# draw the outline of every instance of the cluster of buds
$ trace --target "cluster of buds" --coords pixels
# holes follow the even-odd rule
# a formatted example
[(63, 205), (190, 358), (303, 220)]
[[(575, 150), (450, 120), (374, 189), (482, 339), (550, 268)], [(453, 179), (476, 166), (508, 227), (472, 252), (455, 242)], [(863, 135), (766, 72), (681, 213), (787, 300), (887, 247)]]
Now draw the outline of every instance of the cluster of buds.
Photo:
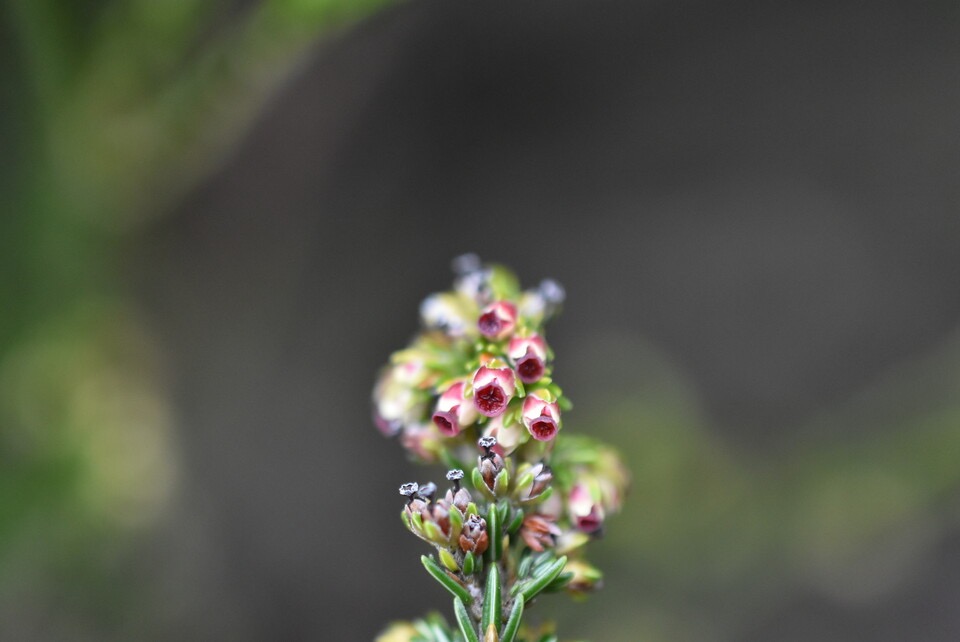
[[(384, 435), (395, 436), (417, 461), (447, 463), (449, 486), (441, 496), (435, 483), (408, 482), (398, 489), (406, 501), (401, 514), (405, 527), (433, 548), (436, 556), (423, 556), (425, 569), (455, 596), (455, 611), (461, 635), (467, 642), (524, 640), (520, 622), (524, 608), (543, 593), (562, 590), (579, 596), (599, 586), (602, 574), (584, 559), (584, 545), (602, 533), (605, 519), (620, 509), (629, 478), (615, 451), (583, 436), (558, 439), (562, 415), (571, 405), (552, 378), (552, 353), (544, 337), (544, 323), (558, 311), (564, 290), (554, 281), (544, 281), (537, 289), (522, 291), (513, 275), (503, 267), (482, 265), (472, 254), (455, 261), (457, 277), (453, 290), (428, 297), (420, 307), (423, 330), (409, 347), (394, 354), (374, 389), (374, 420)], [(445, 639), (428, 633), (442, 624), (396, 626), (390, 631), (416, 631), (417, 639)]]

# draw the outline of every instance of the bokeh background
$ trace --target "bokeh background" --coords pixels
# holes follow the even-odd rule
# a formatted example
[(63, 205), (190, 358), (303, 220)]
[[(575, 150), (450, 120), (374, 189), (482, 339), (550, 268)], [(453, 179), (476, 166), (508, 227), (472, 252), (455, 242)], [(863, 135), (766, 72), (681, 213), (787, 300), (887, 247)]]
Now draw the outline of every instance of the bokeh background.
[(576, 403), (565, 428), (599, 436), (621, 447), (635, 478), (630, 502), (593, 553), (606, 572), (606, 589), (584, 604), (542, 603), (539, 617), (558, 617), (566, 635), (601, 641), (681, 642), (957, 640), (960, 635), (960, 114), (960, 7), (956, 2), (541, 1), (475, 3), (452, 0), (4, 0), (0, 28), (0, 640), (371, 640), (386, 622), (448, 605), (417, 562), (422, 547), (399, 524), (397, 484), (432, 473), (415, 469), (369, 421), (369, 395), (376, 369), (415, 332), (418, 300), (450, 284), (449, 259), (467, 250), (512, 265), (528, 285), (553, 276), (568, 288), (567, 310), (550, 328), (558, 380)]

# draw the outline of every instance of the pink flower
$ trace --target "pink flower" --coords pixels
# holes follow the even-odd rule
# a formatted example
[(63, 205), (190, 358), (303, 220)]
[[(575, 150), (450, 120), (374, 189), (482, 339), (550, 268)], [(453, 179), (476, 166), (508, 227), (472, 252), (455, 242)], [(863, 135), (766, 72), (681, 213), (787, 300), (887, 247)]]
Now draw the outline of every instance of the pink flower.
[(604, 517), (603, 509), (594, 499), (588, 488), (582, 484), (575, 484), (568, 495), (568, 510), (576, 528), (582, 532), (590, 534), (599, 532), (602, 528)]
[(483, 309), (477, 323), (479, 331), (487, 338), (497, 340), (505, 338), (511, 334), (515, 326), (517, 317), (517, 307), (511, 302), (499, 301), (489, 305)]
[(464, 393), (466, 386), (466, 381), (458, 381), (450, 386), (438, 399), (436, 409), (432, 417), (432, 421), (445, 436), (456, 436), (464, 427), (473, 423), (477, 417), (477, 412), (473, 404), (464, 399)]
[(522, 421), (532, 436), (539, 441), (548, 441), (553, 439), (559, 429), (560, 411), (556, 402), (548, 402), (540, 397), (535, 393), (531, 393), (525, 399), (522, 410)]
[(482, 414), (488, 417), (500, 416), (505, 410), (515, 391), (514, 371), (510, 367), (496, 368), (481, 366), (473, 376), (473, 403), (477, 410)]
[(516, 337), (511, 340), (508, 346), (508, 355), (514, 364), (519, 377), (522, 382), (528, 384), (538, 381), (542, 376), (544, 371), (547, 353), (547, 347), (543, 338), (535, 334), (528, 337)]
[(518, 423), (507, 426), (503, 424), (503, 415), (493, 418), (488, 422), (483, 432), (483, 436), (490, 436), (496, 438), (498, 446), (500, 447), (504, 456), (511, 454), (517, 448), (529, 439), (526, 431), (522, 425)]

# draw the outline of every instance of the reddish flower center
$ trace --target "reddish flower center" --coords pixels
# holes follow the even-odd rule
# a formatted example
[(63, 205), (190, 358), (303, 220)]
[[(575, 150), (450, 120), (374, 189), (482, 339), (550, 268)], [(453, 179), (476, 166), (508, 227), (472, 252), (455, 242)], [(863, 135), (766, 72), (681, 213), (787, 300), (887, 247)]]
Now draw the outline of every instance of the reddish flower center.
[(544, 370), (544, 363), (534, 354), (532, 350), (528, 349), (527, 353), (517, 362), (517, 372), (521, 380), (525, 383), (533, 383), (540, 379)]
[(481, 315), (478, 321), (478, 327), (481, 333), (488, 337), (494, 337), (499, 334), (504, 324), (494, 310)]
[(443, 434), (450, 436), (455, 436), (460, 432), (460, 428), (456, 414), (452, 411), (439, 411), (433, 414), (432, 419), (434, 423)]
[(530, 430), (535, 439), (542, 441), (546, 441), (552, 439), (555, 435), (557, 431), (557, 424), (552, 418), (545, 414), (533, 420), (530, 424)]
[(505, 393), (497, 383), (493, 382), (475, 391), (474, 401), (478, 409), (487, 416), (494, 416), (502, 412), (506, 405), (507, 401)]

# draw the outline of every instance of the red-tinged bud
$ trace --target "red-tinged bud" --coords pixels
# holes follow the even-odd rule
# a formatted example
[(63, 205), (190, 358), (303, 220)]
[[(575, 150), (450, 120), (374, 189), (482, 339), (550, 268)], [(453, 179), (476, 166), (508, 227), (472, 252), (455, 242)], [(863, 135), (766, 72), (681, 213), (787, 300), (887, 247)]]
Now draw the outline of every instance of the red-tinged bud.
[(458, 381), (450, 386), (438, 399), (436, 410), (433, 415), (432, 420), (443, 435), (450, 436), (456, 436), (465, 427), (476, 421), (478, 414), (474, 404), (464, 398), (464, 392), (466, 388), (466, 381)]
[(464, 553), (471, 552), (477, 555), (482, 555), (486, 550), (489, 543), (489, 539), (486, 529), (486, 521), (475, 514), (471, 514), (464, 523), (459, 540), (459, 544), (460, 548)]
[(568, 510), (575, 527), (582, 532), (589, 534), (599, 533), (603, 526), (604, 514), (602, 507), (595, 500), (589, 489), (584, 484), (575, 484), (568, 495)]
[(549, 486), (553, 479), (553, 473), (549, 466), (540, 461), (532, 467), (531, 471), (534, 476), (531, 487), (527, 495), (526, 499), (534, 499), (542, 494)]
[(531, 393), (525, 399), (522, 411), (522, 421), (532, 436), (539, 441), (548, 441), (554, 438), (560, 426), (560, 411), (556, 402), (549, 402), (543, 399), (536, 393)]
[(480, 333), (489, 339), (500, 340), (509, 336), (515, 327), (517, 318), (517, 310), (515, 304), (505, 301), (499, 301), (485, 307), (479, 317), (477, 324)]
[(516, 337), (511, 340), (508, 346), (508, 355), (513, 363), (520, 379), (523, 383), (530, 384), (536, 382), (543, 376), (547, 354), (546, 343), (539, 335), (535, 334), (529, 337)]
[(515, 391), (515, 383), (513, 370), (509, 367), (497, 368), (481, 366), (473, 376), (473, 403), (477, 410), (482, 414), (488, 417), (495, 417), (500, 415), (506, 410), (507, 406)]
[(541, 552), (546, 548), (551, 548), (555, 546), (557, 538), (563, 533), (552, 518), (544, 515), (533, 514), (526, 517), (523, 522), (520, 533), (522, 538), (528, 547), (537, 552)]

